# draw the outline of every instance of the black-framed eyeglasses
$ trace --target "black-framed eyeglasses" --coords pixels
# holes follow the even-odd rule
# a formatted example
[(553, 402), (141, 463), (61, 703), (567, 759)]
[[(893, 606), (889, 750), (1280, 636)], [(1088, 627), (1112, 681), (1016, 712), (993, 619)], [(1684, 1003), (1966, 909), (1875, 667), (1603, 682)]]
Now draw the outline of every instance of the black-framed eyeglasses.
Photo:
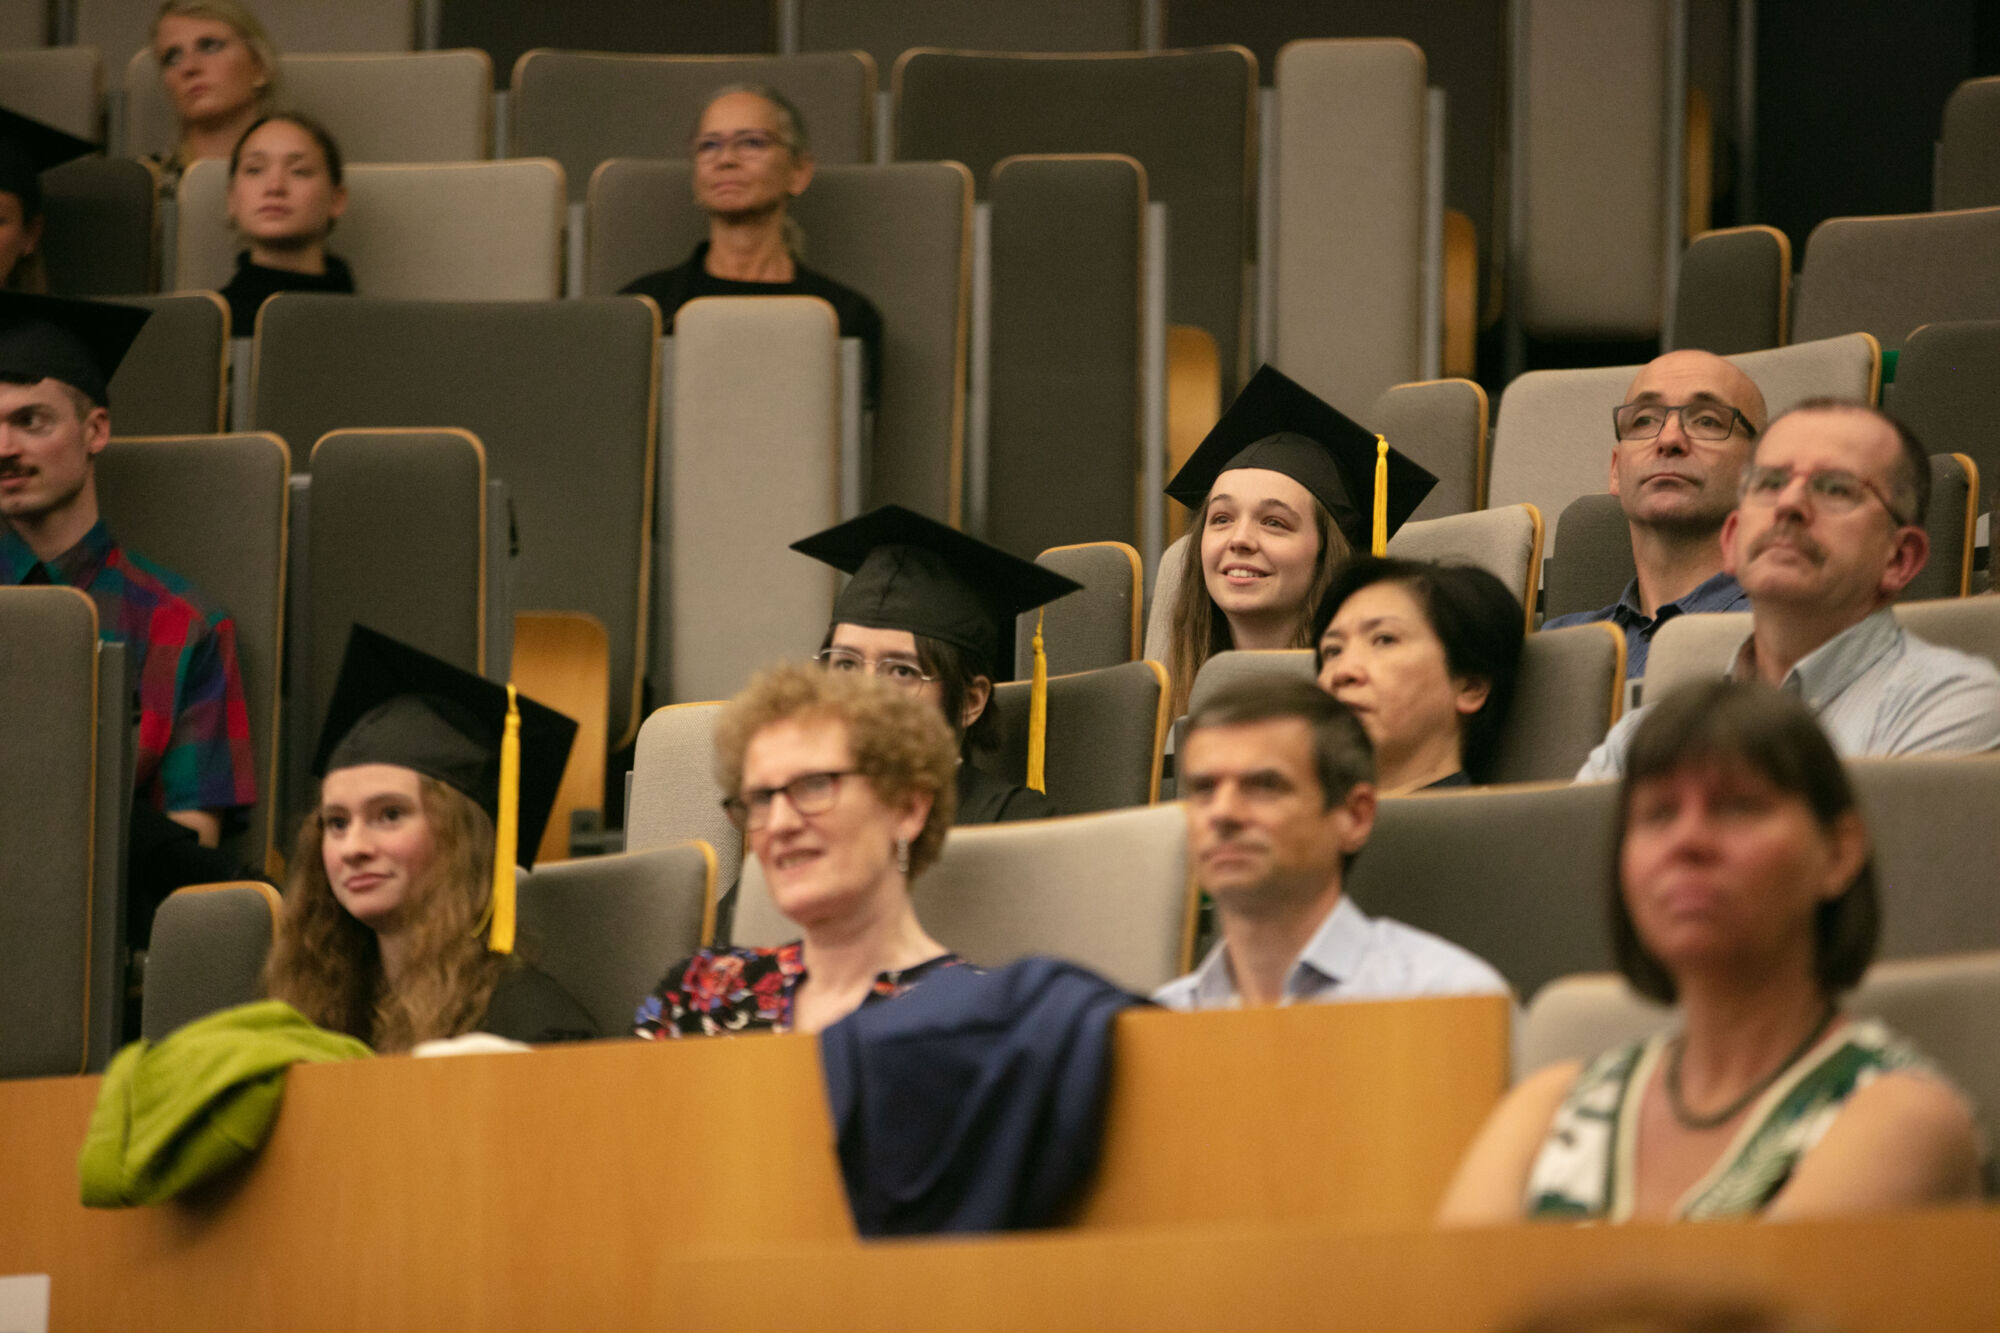
[(913, 691), (938, 678), (935, 674), (926, 674), (916, 659), (892, 657), (872, 661), (860, 654), (846, 648), (828, 648), (816, 654), (814, 659), (823, 669), (833, 672), (868, 673), (899, 687)]
[(789, 147), (790, 143), (771, 131), (751, 129), (725, 133), (714, 133), (700, 136), (693, 141), (692, 152), (695, 159), (704, 161), (715, 159), (730, 148), (745, 156), (761, 156), (778, 147)]
[(1872, 495), (1898, 527), (1911, 525), (1914, 521), (1903, 516), (1881, 488), (1854, 473), (1839, 469), (1827, 469), (1801, 474), (1789, 468), (1752, 465), (1743, 472), (1738, 498), (1744, 506), (1773, 507), (1796, 477), (1803, 475), (1808, 494), (1814, 506), (1836, 514), (1853, 512)]
[(1713, 442), (1728, 439), (1740, 422), (1747, 438), (1755, 438), (1755, 431), (1748, 419), (1738, 410), (1720, 403), (1700, 402), (1677, 404), (1639, 402), (1620, 405), (1614, 409), (1614, 423), (1618, 440), (1633, 441), (1658, 438), (1670, 417), (1678, 415), (1685, 435), (1690, 439)]
[(857, 772), (851, 769), (803, 774), (780, 786), (747, 789), (739, 795), (723, 799), (721, 805), (739, 832), (760, 829), (769, 823), (775, 799), (781, 793), (799, 815), (806, 816), (820, 814), (831, 808), (837, 799), (840, 780)]

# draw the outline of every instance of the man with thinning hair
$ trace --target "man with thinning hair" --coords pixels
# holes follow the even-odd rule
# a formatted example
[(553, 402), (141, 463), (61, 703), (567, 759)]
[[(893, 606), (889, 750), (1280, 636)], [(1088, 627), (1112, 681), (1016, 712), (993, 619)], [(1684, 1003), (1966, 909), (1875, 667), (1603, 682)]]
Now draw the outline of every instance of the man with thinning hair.
[(1627, 520), (1636, 574), (1613, 606), (1548, 619), (1545, 630), (1607, 620), (1622, 630), (1627, 642), (1627, 679), (1642, 678), (1653, 636), (1661, 625), (1683, 613), (1745, 610), (1748, 599), (1734, 575), (1724, 569), (1719, 534), (1735, 503), (1741, 473), (1767, 420), (1766, 402), (1756, 383), (1736, 366), (1710, 352), (1689, 349), (1667, 353), (1642, 367), (1614, 415), (1609, 485)]
[(1347, 708), (1306, 679), (1250, 679), (1224, 690), (1190, 716), (1180, 755), (1190, 854), (1197, 883), (1214, 898), (1222, 939), (1195, 971), (1162, 987), (1153, 997), (1164, 1006), (1185, 1010), (1452, 994), (1509, 993), (1505, 980), (1486, 962), (1441, 938), (1385, 918), (1371, 918), (1342, 893), (1343, 871), (1368, 840), (1376, 813), (1373, 752), (1367, 735)]
[[(1867, 404), (1820, 397), (1781, 414), (1760, 440), (1722, 534), (1725, 569), (1737, 577), (1750, 597), (1752, 630), (1729, 667), (1735, 678), (1763, 680), (1801, 695), (1844, 758), (2000, 749), (2000, 672), (1987, 660), (1928, 643), (1900, 628), (1891, 605), (1922, 569), (1930, 551), (1925, 527), (1931, 487), (1930, 460), (1907, 426)], [(1586, 761), (1578, 780), (1615, 778), (1643, 708), (1627, 714)]]

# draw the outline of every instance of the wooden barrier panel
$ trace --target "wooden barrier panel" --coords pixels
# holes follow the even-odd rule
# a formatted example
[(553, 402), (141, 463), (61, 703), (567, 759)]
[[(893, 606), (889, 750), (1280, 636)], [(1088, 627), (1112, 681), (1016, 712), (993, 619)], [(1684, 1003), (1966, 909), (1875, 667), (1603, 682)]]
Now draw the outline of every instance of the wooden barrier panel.
[[(74, 1162), (98, 1083), (88, 1078), (0, 1083), (0, 1274), (51, 1274), (53, 1328), (659, 1327), (662, 1310), (678, 1321), (689, 1275), (721, 1257), (799, 1250), (834, 1287), (846, 1285), (842, 1260), (877, 1251), (854, 1240), (831, 1144), (814, 1040), (801, 1036), (654, 1044), (611, 1042), (517, 1054), (303, 1066), (292, 1071), (279, 1124), (260, 1158), (242, 1173), (160, 1208), (99, 1212), (80, 1207)], [(1138, 1011), (1118, 1019), (1103, 1169), (1074, 1236), (1227, 1223), (1408, 1227), (1428, 1218), (1459, 1155), (1506, 1084), (1508, 1003), (1496, 996), (1191, 1015)], [(901, 1322), (933, 1323), (915, 1306)]]

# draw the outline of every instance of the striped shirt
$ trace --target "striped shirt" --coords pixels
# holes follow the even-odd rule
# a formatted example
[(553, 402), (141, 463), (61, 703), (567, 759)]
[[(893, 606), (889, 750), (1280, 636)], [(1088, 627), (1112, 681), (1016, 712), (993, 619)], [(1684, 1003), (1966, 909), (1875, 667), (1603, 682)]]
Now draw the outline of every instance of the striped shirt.
[(235, 622), (224, 612), (207, 604), (187, 580), (121, 548), (100, 519), (74, 547), (43, 563), (13, 530), (0, 531), (0, 586), (45, 582), (84, 590), (97, 606), (100, 638), (132, 646), (136, 672), (134, 777), (136, 796), (159, 810), (228, 812), (254, 804), (256, 793), (248, 708), (238, 667)]

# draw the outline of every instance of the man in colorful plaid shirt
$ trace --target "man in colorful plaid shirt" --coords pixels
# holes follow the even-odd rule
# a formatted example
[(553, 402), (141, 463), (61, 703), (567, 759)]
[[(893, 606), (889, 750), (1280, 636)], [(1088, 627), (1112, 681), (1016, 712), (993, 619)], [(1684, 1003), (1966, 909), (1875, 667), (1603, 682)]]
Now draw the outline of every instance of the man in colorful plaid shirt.
[(97, 607), (101, 637), (131, 645), (136, 699), (134, 885), (150, 877), (140, 851), (186, 839), (183, 833), (146, 813), (158, 812), (211, 848), (256, 797), (248, 712), (237, 661), (234, 622), (181, 577), (119, 546), (99, 514), (93, 462), (111, 435), (106, 383), (148, 315), (145, 310), (99, 303), (0, 293), (0, 549), (0, 585), (47, 583), (71, 586), (90, 594)]

